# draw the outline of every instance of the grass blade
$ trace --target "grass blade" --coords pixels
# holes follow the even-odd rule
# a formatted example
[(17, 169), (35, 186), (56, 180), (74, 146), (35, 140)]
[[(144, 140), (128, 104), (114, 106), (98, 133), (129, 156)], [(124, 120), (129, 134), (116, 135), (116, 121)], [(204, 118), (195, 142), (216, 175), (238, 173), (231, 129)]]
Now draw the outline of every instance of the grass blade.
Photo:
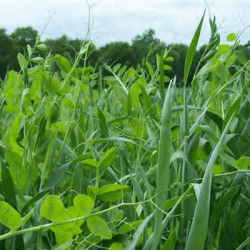
[(209, 215), (210, 200), (211, 190), (212, 177), (213, 167), (219, 153), (222, 144), (226, 136), (234, 116), (233, 115), (230, 119), (223, 132), (218, 143), (213, 151), (207, 166), (203, 179), (201, 186), (200, 192), (195, 210), (194, 217), (191, 227), (190, 232), (187, 243), (186, 250), (203, 250), (207, 234), (208, 223)]
[(146, 218), (144, 220), (140, 226), (135, 232), (133, 236), (133, 240), (128, 244), (125, 250), (132, 250), (136, 249), (136, 246), (139, 239), (141, 235), (145, 229), (149, 221), (150, 221), (154, 214), (154, 212), (151, 214)]
[(153, 245), (152, 250), (156, 249), (160, 241), (161, 235), (161, 227), (163, 216), (162, 210), (164, 210), (167, 197), (168, 193), (169, 183), (170, 168), (171, 148), (172, 147), (171, 142), (171, 118), (172, 98), (173, 94), (172, 93), (172, 81), (168, 88), (168, 89), (163, 106), (162, 117), (162, 125), (160, 135), (159, 144), (158, 165), (157, 169), (156, 192), (156, 202), (157, 208), (155, 218), (154, 232), (155, 236)]
[(186, 86), (190, 70), (194, 57), (196, 50), (196, 49), (200, 35), (201, 30), (203, 23), (205, 15), (205, 10), (203, 14), (203, 15), (197, 28), (190, 45), (188, 50), (187, 53), (185, 61), (184, 72), (184, 86)]

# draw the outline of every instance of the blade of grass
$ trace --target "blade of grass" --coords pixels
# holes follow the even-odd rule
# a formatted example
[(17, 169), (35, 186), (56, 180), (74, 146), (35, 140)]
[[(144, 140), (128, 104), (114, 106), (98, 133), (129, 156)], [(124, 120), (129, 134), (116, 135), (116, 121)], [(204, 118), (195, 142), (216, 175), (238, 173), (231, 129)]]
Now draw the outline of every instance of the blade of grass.
[[(161, 233), (163, 229), (166, 228), (167, 225), (170, 219), (173, 215), (178, 206), (185, 200), (187, 196), (193, 188), (191, 185), (190, 185), (188, 189), (185, 192), (178, 200), (173, 207), (167, 214), (164, 219), (161, 223)], [(155, 238), (155, 232), (153, 232), (150, 236), (143, 248), (142, 250), (152, 250), (152, 246), (154, 238)]]
[(213, 151), (207, 166), (203, 179), (201, 186), (200, 192), (195, 210), (194, 217), (188, 238), (187, 244), (185, 249), (188, 250), (194, 250), (192, 249), (200, 250), (204, 249), (204, 246), (206, 238), (206, 234), (208, 226), (209, 213), (210, 201), (211, 189), (212, 177), (213, 167), (218, 155), (220, 150), (228, 131), (234, 116), (232, 116), (228, 122), (222, 134), (218, 143)]
[[(199, 24), (192, 39), (190, 46), (189, 46), (185, 60), (184, 71), (184, 76), (183, 97), (183, 111), (181, 127), (181, 133), (183, 144), (184, 149), (183, 150), (185, 155), (189, 154), (188, 153), (188, 145), (187, 138), (189, 130), (188, 117), (189, 117), (188, 112), (188, 103), (187, 98), (186, 87), (190, 70), (194, 57), (199, 39), (201, 30), (203, 23), (205, 15), (205, 9), (204, 12)], [(186, 179), (186, 174), (185, 176), (186, 168), (186, 161), (184, 160), (182, 165), (182, 169), (181, 178), (182, 183), (185, 183)], [(184, 220), (182, 219), (180, 229), (182, 235), (184, 231)], [(181, 210), (183, 214), (186, 214), (186, 209), (188, 208), (184, 208), (184, 204), (182, 204), (182, 206)], [(185, 192), (183, 188), (182, 193)]]
[(159, 244), (161, 236), (161, 225), (163, 217), (163, 212), (165, 205), (168, 193), (169, 183), (170, 167), (171, 149), (171, 118), (172, 98), (173, 94), (172, 88), (173, 82), (171, 82), (168, 88), (167, 93), (165, 97), (162, 114), (162, 124), (160, 134), (159, 144), (158, 165), (157, 169), (156, 190), (156, 202), (157, 208), (155, 216), (154, 234), (155, 234), (153, 246), (151, 250), (155, 250)]
[(187, 53), (185, 61), (184, 72), (184, 86), (186, 86), (190, 70), (194, 57), (196, 50), (196, 49), (200, 35), (201, 30), (203, 23), (205, 15), (205, 9), (204, 12), (199, 24), (194, 35), (188, 50)]
[(140, 226), (135, 232), (133, 236), (133, 240), (128, 244), (125, 250), (132, 250), (136, 249), (136, 246), (139, 239), (141, 235), (144, 231), (149, 221), (150, 221), (154, 214), (154, 212), (151, 214), (147, 217), (146, 217)]

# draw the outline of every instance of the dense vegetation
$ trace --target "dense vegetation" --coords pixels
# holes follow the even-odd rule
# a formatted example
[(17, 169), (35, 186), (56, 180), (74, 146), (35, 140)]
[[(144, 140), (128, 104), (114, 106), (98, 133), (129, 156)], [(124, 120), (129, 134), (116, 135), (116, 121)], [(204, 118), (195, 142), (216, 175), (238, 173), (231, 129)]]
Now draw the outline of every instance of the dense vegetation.
[(37, 37), (32, 46), (27, 45), (27, 52), (17, 54), (20, 71), (9, 70), (0, 90), (0, 154), (1, 158), (0, 187), (0, 250), (19, 249), (90, 249), (131, 250), (135, 249), (152, 250), (161, 249), (212, 250), (250, 249), (249, 221), (250, 201), (249, 171), (250, 161), (250, 141), (249, 137), (250, 121), (250, 62), (238, 49), (239, 39), (233, 32), (227, 36), (228, 44), (221, 44), (215, 21), (210, 19), (211, 37), (191, 77), (190, 76), (204, 16), (203, 16), (186, 53), (185, 62), (182, 66), (183, 88), (176, 88), (176, 78), (166, 74), (171, 70), (170, 64), (177, 58), (171, 54), (172, 49), (165, 48), (151, 58), (146, 56), (135, 68), (117, 63), (113, 65), (105, 63), (102, 70), (89, 64), (94, 47), (90, 41), (83, 41), (72, 63), (64, 55), (48, 53), (48, 47)]
[[(169, 50), (169, 55), (176, 59), (168, 64), (172, 67), (168, 72), (168, 76), (172, 79), (175, 75), (177, 85), (182, 85), (183, 83), (184, 64), (188, 46), (184, 44), (168, 44), (155, 37), (155, 30), (150, 29), (143, 32), (143, 34), (135, 36), (131, 43), (125, 42), (113, 42), (98, 48), (92, 43), (93, 50), (87, 61), (87, 65), (90, 65), (102, 70), (102, 75), (107, 76), (107, 72), (103, 68), (103, 64), (114, 65), (118, 63), (129, 68), (132, 67), (136, 69), (139, 64), (141, 66), (143, 58), (150, 62), (152, 65), (156, 65), (155, 56), (166, 48)], [(17, 60), (17, 54), (20, 53), (27, 55), (27, 45), (34, 46), (38, 32), (31, 27), (20, 27), (15, 30), (8, 36), (5, 29), (0, 29), (0, 78), (4, 79), (9, 69), (20, 71), (20, 66)], [(76, 52), (80, 50), (81, 45), (83, 41), (79, 39), (71, 39), (64, 35), (57, 39), (48, 39), (42, 42), (47, 46), (47, 51), (35, 51), (35, 56), (46, 56), (46, 54), (51, 53), (52, 55), (59, 54), (65, 57), (73, 63), (75, 59)], [(190, 70), (190, 77), (188, 85), (194, 74), (195, 69), (205, 49), (205, 45), (202, 45), (196, 52), (192, 67)], [(249, 43), (242, 45), (238, 45), (237, 50), (244, 54), (247, 60), (250, 59), (250, 54)], [(58, 70), (57, 66), (55, 70)]]

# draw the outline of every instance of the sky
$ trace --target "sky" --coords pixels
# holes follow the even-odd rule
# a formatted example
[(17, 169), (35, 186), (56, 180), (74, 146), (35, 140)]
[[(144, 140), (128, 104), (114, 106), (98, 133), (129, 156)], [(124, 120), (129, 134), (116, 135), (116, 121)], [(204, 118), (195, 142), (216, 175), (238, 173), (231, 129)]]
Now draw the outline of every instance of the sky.
[[(207, 10), (199, 45), (205, 44), (208, 41), (210, 33), (209, 20), (209, 13), (216, 16), (217, 24), (220, 27), (219, 32), (222, 38), (222, 42), (226, 42), (226, 35), (233, 32), (237, 34), (245, 29), (250, 23), (250, 0), (244, 0), (202, 0), (87, 0), (46, 0), (41, 1), (33, 0), (0, 0), (0, 28), (5, 28), (9, 34), (19, 27), (31, 26), (40, 33), (46, 28), (42, 35), (42, 40), (49, 38), (58, 38), (64, 34), (73, 39), (77, 38), (84, 39), (88, 25), (89, 26), (91, 39), (98, 48), (108, 43), (117, 41), (130, 42), (137, 35), (142, 35), (142, 33), (150, 28), (154, 29), (156, 33), (156, 37), (168, 44), (175, 43), (179, 43), (190, 44), (191, 40), (205, 8), (209, 5), (209, 11)], [(241, 43), (243, 44), (250, 40), (250, 28), (247, 28), (241, 36)]]

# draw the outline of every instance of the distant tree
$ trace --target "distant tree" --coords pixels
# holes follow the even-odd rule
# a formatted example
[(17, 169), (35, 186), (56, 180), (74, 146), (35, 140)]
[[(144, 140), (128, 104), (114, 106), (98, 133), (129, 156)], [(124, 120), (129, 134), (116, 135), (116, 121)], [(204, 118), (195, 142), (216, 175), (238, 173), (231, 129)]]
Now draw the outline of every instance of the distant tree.
[(122, 65), (126, 65), (129, 67), (134, 66), (133, 57), (134, 56), (133, 54), (134, 52), (132, 47), (126, 42), (113, 42), (101, 47), (100, 47), (98, 51), (99, 57), (101, 59), (101, 63), (113, 64), (117, 63), (121, 63)]
[(55, 39), (47, 39), (43, 42), (47, 45), (49, 52), (51, 52), (53, 54), (60, 54), (64, 56), (66, 56), (66, 53), (64, 53), (66, 47), (70, 40), (66, 35), (64, 35), (59, 38)]
[(82, 44), (82, 40), (76, 39), (73, 40), (69, 38), (65, 35), (62, 36), (56, 39), (48, 39), (43, 42), (48, 46), (48, 51), (53, 54), (59, 54), (69, 59), (73, 62), (75, 58), (76, 53), (79, 52), (81, 44)]
[(15, 48), (15, 46), (12, 39), (6, 34), (6, 30), (2, 28), (0, 30), (0, 78), (4, 79), (8, 69), (11, 69), (18, 70), (19, 68), (17, 60), (17, 52)]
[(156, 53), (160, 54), (162, 50), (166, 48), (166, 44), (159, 39), (155, 37), (155, 30), (151, 29), (149, 29), (144, 31), (142, 35), (136, 35), (132, 40), (132, 46), (134, 53), (133, 52), (133, 57), (134, 65), (140, 63), (142, 59), (146, 57), (149, 53), (151, 51), (150, 55), (147, 59), (152, 65), (156, 65)]
[(160, 41), (160, 39), (156, 38), (155, 35), (155, 30), (151, 29), (147, 29), (149, 30), (144, 31), (142, 35), (136, 35), (132, 40), (132, 45), (134, 45), (138, 43), (140, 44), (142, 43), (147, 44), (152, 48), (159, 46), (161, 47), (165, 47), (166, 45), (165, 43)]
[(14, 41), (18, 51), (23, 53), (26, 51), (28, 43), (32, 48), (35, 44), (38, 33), (38, 31), (29, 26), (26, 27), (20, 27), (14, 30), (14, 31), (10, 36)]

